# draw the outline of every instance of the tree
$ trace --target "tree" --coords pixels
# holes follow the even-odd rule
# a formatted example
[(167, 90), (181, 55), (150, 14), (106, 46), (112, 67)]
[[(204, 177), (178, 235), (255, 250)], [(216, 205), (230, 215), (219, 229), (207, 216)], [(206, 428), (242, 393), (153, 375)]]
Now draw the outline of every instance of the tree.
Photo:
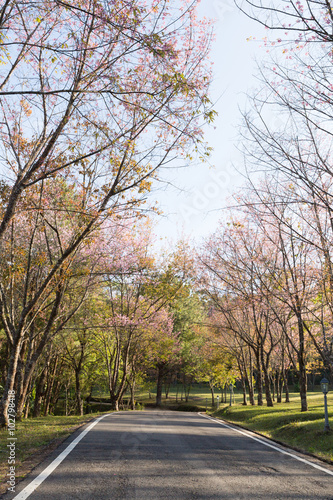
[[(91, 276), (88, 269), (89, 253), (88, 246), (72, 255), (62, 267), (55, 272), (57, 262), (62, 256), (64, 247), (72, 237), (81, 221), (79, 214), (69, 216), (62, 205), (69, 199), (75, 204), (75, 196), (72, 189), (63, 183), (53, 183), (52, 186), (43, 186), (41, 192), (30, 190), (30, 198), (21, 202), (16, 209), (16, 214), (11, 223), (10, 231), (5, 233), (2, 242), (3, 256), (7, 258), (1, 264), (1, 278), (0, 295), (1, 313), (8, 344), (9, 356), (5, 388), (16, 386), (17, 418), (21, 417), (28, 394), (28, 390), (39, 358), (53, 336), (61, 330), (81, 305)], [(1, 403), (6, 406), (6, 389)]]
[(235, 361), (232, 355), (221, 342), (220, 334), (216, 339), (214, 332), (210, 331), (200, 349), (201, 355), (201, 360), (196, 373), (196, 377), (198, 380), (208, 382), (211, 392), (212, 408), (215, 404), (215, 387), (222, 389), (226, 384), (234, 382), (236, 373), (235, 366)]
[(173, 328), (173, 318), (169, 311), (161, 308), (155, 316), (153, 324), (149, 325), (148, 334), (146, 341), (146, 356), (148, 367), (153, 368), (157, 373), (156, 406), (161, 406), (162, 400), (162, 385), (166, 375), (179, 364), (179, 355), (181, 349), (179, 339), (179, 333), (175, 332)]
[[(176, 14), (166, 2), (113, 2), (86, 0), (77, 5), (55, 0), (43, 2), (5, 2), (0, 11), (1, 43), (2, 70), (0, 86), (0, 154), (3, 176), (1, 187), (3, 202), (1, 207), (0, 240), (10, 240), (11, 223), (19, 223), (20, 205), (34, 190), (42, 200), (35, 205), (37, 225), (43, 218), (43, 188), (57, 180), (56, 187), (62, 180), (76, 195), (63, 200), (62, 211), (81, 219), (71, 230), (71, 237), (61, 242), (61, 248), (41, 277), (33, 298), (23, 307), (24, 315), (11, 333), (13, 345), (1, 407), (1, 425), (6, 425), (8, 399), (7, 394), (14, 386), (27, 318), (34, 314), (38, 300), (55, 289), (55, 281), (66, 273), (72, 258), (82, 245), (108, 216), (118, 214), (129, 207), (137, 207), (150, 187), (152, 179), (157, 177), (158, 169), (180, 154), (185, 154), (192, 147), (200, 148), (202, 143), (200, 122), (214, 118), (207, 94), (210, 78), (206, 60), (211, 36), (209, 23), (195, 21), (196, 3), (185, 2), (183, 11)], [(48, 327), (52, 328), (64, 289), (58, 280), (55, 308)], [(0, 289), (0, 302), (3, 321), (8, 322), (4, 294)], [(5, 274), (10, 274), (10, 265), (3, 264)], [(56, 239), (58, 229), (50, 226)]]
[[(170, 311), (173, 317), (174, 323), (173, 330), (179, 334), (179, 342), (181, 347), (178, 371), (176, 375), (177, 385), (180, 374), (184, 390), (185, 396), (185, 400), (188, 401), (191, 386), (194, 380), (198, 380), (202, 361), (202, 349), (207, 338), (207, 328), (206, 323), (207, 317), (204, 303), (195, 289), (195, 284), (190, 280), (171, 302), (170, 307)], [(195, 275), (195, 269), (192, 264), (192, 271), (190, 275)]]
[[(228, 376), (232, 375), (229, 379), (225, 380), (225, 385), (235, 380), (233, 376), (237, 365), (242, 386), (243, 396), (243, 404), (247, 406), (247, 387), (249, 394), (250, 404), (255, 406), (254, 391), (254, 374), (253, 353), (251, 347), (242, 339), (242, 335), (234, 332), (234, 328), (230, 328), (231, 316), (225, 316), (226, 312), (222, 313), (216, 310), (213, 305), (209, 318), (213, 329), (216, 333), (214, 338), (216, 343), (221, 346), (222, 350), (227, 353), (227, 359), (231, 360), (233, 372), (231, 374), (227, 371)], [(238, 322), (245, 321), (246, 327), (239, 326), (241, 331), (245, 331), (245, 328), (251, 328), (245, 315), (242, 315), (242, 309), (239, 307)], [(229, 365), (230, 368), (230, 360)]]
[[(189, 263), (179, 250), (159, 261), (151, 252), (152, 238), (151, 229), (147, 221), (134, 228), (130, 225), (122, 227), (117, 235), (117, 242), (112, 250), (106, 245), (105, 249), (106, 255), (100, 273), (103, 277), (103, 281), (99, 296), (100, 307), (94, 318), (94, 330), (97, 338), (100, 351), (104, 359), (108, 372), (108, 379), (111, 402), (116, 410), (130, 380), (134, 383), (133, 376), (137, 366), (147, 354), (147, 339), (156, 334), (156, 343), (161, 346), (165, 341), (167, 346), (170, 339), (165, 340), (164, 335), (169, 336), (169, 323), (161, 320), (161, 313), (167, 314), (167, 309), (170, 303), (183, 288)], [(110, 234), (110, 242), (115, 241), (114, 235)]]
[(168, 156), (193, 140), (197, 145), (201, 135), (198, 118), (203, 111), (210, 120), (213, 114), (204, 108), (210, 103), (207, 95), (209, 73), (205, 59), (208, 51), (211, 37), (209, 23), (195, 21), (196, 3), (184, 2), (183, 10), (176, 14), (166, 2), (113, 2), (85, 0), (78, 7), (59, 0), (49, 0), (45, 2), (4, 2), (0, 16), (3, 36), (7, 43), (2, 43), (3, 72), (0, 86), (1, 104), (1, 157), (5, 177), (13, 180), (7, 184), (9, 194), (0, 225), (0, 238), (12, 220), (17, 202), (25, 189), (58, 175), (71, 176), (82, 189), (82, 207), (94, 219), (106, 210), (112, 200), (129, 191), (144, 192), (157, 168), (169, 161)]
[(227, 227), (222, 226), (208, 239), (199, 259), (203, 268), (202, 277), (205, 293), (209, 296), (214, 307), (222, 313), (226, 321), (226, 328), (238, 336), (252, 349), (256, 360), (257, 368), (258, 404), (262, 406), (262, 373), (264, 377), (266, 399), (268, 407), (273, 405), (270, 386), (270, 359), (273, 352), (280, 339), (279, 333), (274, 326), (274, 316), (267, 297), (271, 282), (271, 271), (267, 265), (269, 261), (274, 263), (277, 251), (269, 245), (265, 234), (260, 232), (247, 220), (231, 217), (231, 221), (227, 223)]
[[(332, 231), (332, 132), (330, 124), (332, 117), (332, 28), (333, 20), (331, 7), (326, 1), (310, 1), (289, 3), (242, 2), (241, 9), (267, 27), (271, 38), (266, 42), (271, 56), (260, 69), (263, 86), (253, 99), (251, 112), (245, 114), (246, 136), (246, 161), (249, 171), (253, 169), (269, 172), (267, 184), (254, 189), (267, 211), (280, 222), (284, 236), (288, 235), (290, 245), (296, 249), (297, 257), (292, 248), (282, 251), (286, 267), (299, 256), (307, 260), (307, 273), (298, 266), (288, 271), (291, 275), (289, 285), (294, 286), (293, 301), (299, 304), (294, 313), (298, 319), (299, 345), (294, 344), (294, 350), (300, 351), (303, 344), (303, 361), (297, 361), (303, 372), (303, 385), (306, 384), (306, 369), (304, 365), (310, 343), (306, 337), (310, 338), (327, 367), (332, 370), (331, 334), (328, 319), (331, 315), (332, 263), (331, 251)], [(283, 119), (276, 128), (267, 119), (270, 112), (278, 112)], [(298, 293), (305, 279), (310, 298)], [(281, 217), (279, 206), (288, 214)], [(289, 187), (281, 192), (281, 184)], [(278, 185), (279, 191), (271, 195)]]

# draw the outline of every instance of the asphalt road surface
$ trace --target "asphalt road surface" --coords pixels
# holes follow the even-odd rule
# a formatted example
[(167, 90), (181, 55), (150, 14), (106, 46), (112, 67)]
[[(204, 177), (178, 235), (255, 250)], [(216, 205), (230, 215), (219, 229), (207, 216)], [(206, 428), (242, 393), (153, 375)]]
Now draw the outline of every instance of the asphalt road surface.
[[(105, 417), (86, 433), (76, 445), (59, 464), (47, 478), (34, 490), (33, 482), (42, 472), (46, 476), (45, 468), (63, 451), (82, 433), (82, 428), (72, 436), (25, 480), (17, 485), (15, 494), (5, 495), (5, 499), (58, 500), (147, 500), (250, 499), (279, 500), (286, 499), (333, 500), (333, 467), (296, 453), (297, 458), (288, 454), (293, 452), (267, 440), (264, 445), (258, 436), (249, 437), (241, 430), (224, 426), (214, 420), (198, 414), (164, 411), (119, 412)], [(307, 462), (312, 462), (317, 468)]]

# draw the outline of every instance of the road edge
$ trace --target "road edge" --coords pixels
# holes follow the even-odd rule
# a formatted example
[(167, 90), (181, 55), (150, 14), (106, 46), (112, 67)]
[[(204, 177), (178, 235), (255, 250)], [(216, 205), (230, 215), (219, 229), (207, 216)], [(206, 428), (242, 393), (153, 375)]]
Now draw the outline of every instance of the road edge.
[[(57, 439), (47, 445), (37, 453), (32, 455), (22, 462), (22, 464), (27, 464), (27, 467), (24, 471), (24, 475), (16, 480), (15, 488), (27, 479), (30, 474), (33, 475), (36, 470), (43, 462), (48, 460), (61, 446), (65, 446), (67, 441), (69, 441), (68, 446), (64, 447), (67, 449), (75, 439), (75, 434), (80, 435), (85, 430), (83, 429), (96, 421), (97, 422), (106, 416), (116, 412), (108, 412), (107, 414), (103, 414), (96, 416), (90, 418), (87, 414), (87, 419), (79, 424), (73, 427), (69, 435)], [(13, 500), (17, 498), (18, 495), (12, 496), (12, 493), (8, 489), (5, 491), (0, 493), (0, 499), (9, 499)], [(34, 459), (34, 464), (30, 467), (28, 466), (29, 460)], [(1, 486), (6, 485), (6, 477), (0, 485)], [(81, 427), (83, 430), (79, 433)]]
[[(316, 455), (310, 453), (300, 449), (298, 449), (287, 444), (276, 440), (266, 436), (258, 432), (240, 425), (236, 424), (225, 419), (220, 418), (212, 415), (205, 412), (196, 412), (201, 416), (210, 420), (215, 421), (226, 427), (234, 430), (250, 438), (258, 441), (265, 445), (270, 447), (284, 454), (290, 455), (296, 459), (300, 461), (305, 462), (314, 467), (322, 470), (326, 473), (333, 476), (333, 462), (321, 458)], [(308, 456), (317, 461), (331, 466), (332, 470), (327, 469), (315, 463), (297, 456), (287, 450), (293, 451), (302, 455)], [(270, 442), (277, 444), (282, 448), (274, 447)], [(254, 436), (250, 435), (253, 434)]]

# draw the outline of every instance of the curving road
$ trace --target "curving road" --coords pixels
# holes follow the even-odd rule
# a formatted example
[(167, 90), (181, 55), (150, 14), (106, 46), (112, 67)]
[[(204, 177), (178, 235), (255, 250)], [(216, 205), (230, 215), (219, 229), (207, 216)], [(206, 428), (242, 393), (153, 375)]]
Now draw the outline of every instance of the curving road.
[[(223, 425), (217, 421), (198, 414), (164, 411), (116, 412), (99, 421), (83, 435), (81, 429), (72, 436), (25, 480), (17, 485), (15, 494), (5, 494), (5, 499), (58, 500), (196, 500), (245, 499), (282, 500), (286, 499), (333, 500), (333, 467), (301, 455), (247, 432)], [(55, 467), (62, 451), (65, 458)], [(54, 460), (58, 460), (48, 469), (44, 469)], [(69, 453), (68, 445), (72, 442), (72, 449)], [(34, 484), (40, 485), (34, 490)], [(52, 473), (46, 477), (51, 468)]]

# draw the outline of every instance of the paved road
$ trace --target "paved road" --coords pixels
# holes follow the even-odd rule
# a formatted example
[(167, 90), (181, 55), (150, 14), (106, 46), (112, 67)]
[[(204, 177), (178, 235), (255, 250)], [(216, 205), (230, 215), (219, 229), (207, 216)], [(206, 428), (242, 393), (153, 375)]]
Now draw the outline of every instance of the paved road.
[[(252, 499), (279, 500), (286, 499), (333, 500), (333, 476), (237, 432), (201, 415), (166, 411), (145, 411), (141, 412), (122, 412), (105, 417), (94, 426), (42, 484), (28, 497), (32, 500), (99, 500), (185, 500)], [(59, 449), (16, 489), (17, 498), (22, 498), (17, 494), (59, 454)], [(332, 472), (333, 467), (317, 461), (320, 466)], [(63, 451), (69, 444), (68, 439), (62, 446)], [(72, 439), (80, 433), (81, 429)]]

